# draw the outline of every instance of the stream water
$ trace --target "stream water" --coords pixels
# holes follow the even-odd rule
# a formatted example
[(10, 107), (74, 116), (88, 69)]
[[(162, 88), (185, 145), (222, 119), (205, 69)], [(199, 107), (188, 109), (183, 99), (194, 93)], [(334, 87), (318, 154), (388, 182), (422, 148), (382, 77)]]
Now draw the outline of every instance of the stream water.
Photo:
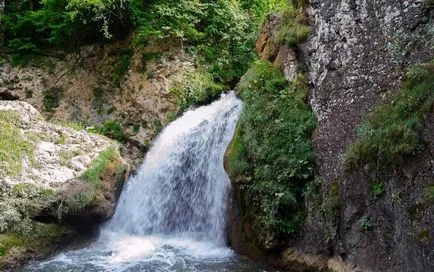
[(136, 175), (129, 180), (121, 195), (115, 214), (111, 220), (102, 227), (99, 238), (87, 248), (63, 253), (50, 260), (31, 264), (22, 271), (52, 272), (81, 271), (85, 272), (102, 271), (213, 271), (244, 272), (275, 271), (236, 255), (226, 244), (226, 205), (230, 182), (223, 166), (224, 153), (232, 138), (242, 105), (233, 93), (223, 95), (217, 102), (186, 112), (183, 116), (172, 123), (162, 132), (147, 155)]

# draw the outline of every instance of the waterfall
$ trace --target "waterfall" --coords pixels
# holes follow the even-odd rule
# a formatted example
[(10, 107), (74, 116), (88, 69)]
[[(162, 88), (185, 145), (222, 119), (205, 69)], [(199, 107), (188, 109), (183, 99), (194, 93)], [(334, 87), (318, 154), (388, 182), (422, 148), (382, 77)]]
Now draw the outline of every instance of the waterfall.
[(114, 217), (107, 227), (112, 230), (140, 236), (153, 234), (187, 236), (214, 242), (223, 246), (225, 242), (226, 211), (227, 195), (230, 184), (229, 179), (223, 167), (223, 161), (224, 153), (233, 136), (236, 124), (242, 105), (232, 91), (213, 104), (189, 111), (180, 118), (168, 126), (160, 135), (146, 157), (136, 176), (130, 179), (121, 197)]
[(142, 271), (155, 272), (186, 271), (257, 272), (271, 271), (259, 265), (238, 257), (226, 245), (226, 210), (228, 191), (230, 187), (230, 181), (223, 167), (224, 153), (233, 136), (242, 105), (232, 91), (211, 104), (187, 112), (163, 130), (148, 153), (136, 175), (130, 178), (122, 193), (113, 218), (101, 228), (100, 237), (88, 247), (60, 254), (50, 260), (31, 264), (22, 271), (29, 272), (55, 272), (78, 271), (95, 272)]

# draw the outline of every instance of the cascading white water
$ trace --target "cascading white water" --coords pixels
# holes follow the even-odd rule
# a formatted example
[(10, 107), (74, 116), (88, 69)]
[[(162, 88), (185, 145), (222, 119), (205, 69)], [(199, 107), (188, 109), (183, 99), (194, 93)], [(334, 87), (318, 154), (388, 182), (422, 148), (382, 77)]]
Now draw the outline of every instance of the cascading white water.
[(113, 231), (121, 231), (135, 235), (159, 234), (183, 236), (193, 236), (197, 239), (205, 239), (224, 246), (225, 240), (225, 210), (227, 193), (230, 183), (229, 179), (223, 168), (223, 158), (225, 150), (231, 140), (241, 108), (241, 103), (231, 92), (209, 106), (187, 112), (183, 117), (170, 124), (163, 132), (157, 140), (147, 156), (137, 175), (130, 180), (127, 187), (122, 196), (115, 215), (109, 226)]
[(60, 272), (65, 271), (182, 271), (267, 271), (249, 262), (238, 258), (225, 245), (226, 213), (227, 194), (231, 183), (223, 167), (224, 152), (232, 139), (242, 104), (232, 92), (221, 96), (219, 100), (207, 106), (186, 112), (183, 116), (164, 129), (147, 155), (136, 175), (129, 180), (123, 192), (114, 216), (102, 229), (99, 239), (87, 248), (62, 254), (51, 260), (30, 265), (24, 271)]

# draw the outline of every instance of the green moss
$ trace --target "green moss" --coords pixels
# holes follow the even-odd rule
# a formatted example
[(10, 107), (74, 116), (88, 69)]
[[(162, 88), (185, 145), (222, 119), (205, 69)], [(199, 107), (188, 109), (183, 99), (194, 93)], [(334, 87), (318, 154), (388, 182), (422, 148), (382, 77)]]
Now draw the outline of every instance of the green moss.
[(0, 257), (6, 256), (11, 249), (16, 248), (23, 248), (34, 251), (41, 252), (50, 246), (64, 236), (71, 232), (68, 228), (63, 226), (52, 224), (45, 224), (41, 223), (33, 222), (33, 232), (28, 235), (24, 235), (17, 233), (9, 232), (0, 234)]
[(340, 189), (340, 185), (338, 181), (333, 181), (330, 186), (330, 187), (323, 200), (320, 209), (321, 214), (324, 218), (326, 220), (332, 223), (335, 228), (338, 226), (340, 219), (340, 208), (341, 204)]
[(18, 112), (9, 110), (5, 111), (0, 111), (0, 128), (1, 126), (0, 135), (0, 170), (4, 171), (6, 175), (17, 175), (21, 171), (23, 160), (26, 156), (31, 162), (35, 162), (34, 156), (35, 148), (35, 144), (24, 138), (20, 131), (19, 126), (20, 122)]
[(359, 221), (359, 226), (361, 231), (373, 231), (374, 227), (372, 222), (370, 216), (364, 215)]
[(105, 171), (109, 163), (114, 159), (115, 159), (117, 155), (117, 151), (115, 147), (110, 147), (105, 150), (101, 152), (98, 156), (92, 163), (90, 167), (83, 173), (82, 178), (90, 182), (95, 186), (98, 186), (101, 180), (101, 176)]
[(243, 207), (249, 207), (245, 211), (245, 216), (251, 221), (254, 226), (260, 241), (264, 241), (268, 233), (275, 233), (277, 238), (283, 238), (296, 233), (303, 217), (302, 193), (307, 182), (313, 179), (313, 151), (310, 137), (316, 123), (315, 118), (307, 103), (307, 88), (304, 75), (299, 75), (296, 81), (291, 83), (286, 82), (280, 70), (272, 66), (269, 62), (259, 61), (245, 74), (240, 83), (238, 92), (244, 101), (244, 108), (232, 143), (228, 150), (226, 165), (228, 171), (232, 179), (238, 182), (240, 190), (243, 196)]
[(72, 197), (66, 199), (64, 203), (65, 206), (68, 213), (72, 213), (72, 214), (81, 212), (81, 211), (87, 207), (91, 206), (96, 201), (97, 197), (97, 193), (95, 188), (91, 187), (91, 188), (84, 191), (82, 191), (76, 194)]
[(424, 142), (422, 137), (423, 119), (424, 114), (431, 111), (434, 103), (434, 63), (429, 63), (411, 68), (407, 73), (400, 92), (396, 95), (390, 103), (378, 107), (370, 119), (361, 125), (358, 130), (359, 139), (348, 147), (345, 158), (346, 165), (349, 170), (360, 168), (361, 166), (368, 165), (379, 167), (397, 167), (408, 156), (414, 155), (419, 151), (424, 149)]

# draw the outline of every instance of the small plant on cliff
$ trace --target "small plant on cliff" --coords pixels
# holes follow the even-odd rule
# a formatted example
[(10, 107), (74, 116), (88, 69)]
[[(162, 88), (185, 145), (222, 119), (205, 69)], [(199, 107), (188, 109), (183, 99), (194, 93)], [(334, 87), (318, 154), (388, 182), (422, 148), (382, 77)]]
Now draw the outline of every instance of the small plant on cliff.
[(89, 128), (90, 133), (91, 132), (96, 133), (106, 136), (119, 142), (121, 142), (125, 141), (126, 137), (125, 133), (122, 126), (118, 121), (114, 120), (110, 120), (105, 122), (102, 126), (98, 126)]
[(296, 233), (303, 217), (301, 201), (304, 188), (308, 181), (313, 178), (313, 152), (310, 138), (315, 125), (315, 118), (307, 103), (307, 88), (304, 77), (300, 75), (295, 82), (288, 84), (279, 70), (267, 62), (258, 61), (243, 78), (239, 87), (239, 92), (245, 103), (244, 109), (241, 115), (236, 134), (228, 152), (227, 169), (233, 179), (239, 183), (243, 198), (243, 206), (247, 207), (246, 215), (252, 222), (258, 235), (260, 242), (264, 242), (268, 233), (274, 233), (276, 238), (282, 238)]
[(303, 42), (308, 38), (311, 32), (311, 28), (309, 25), (308, 19), (305, 15), (302, 7), (298, 8), (293, 8), (295, 7), (290, 6), (283, 11), (284, 22), (278, 36), (281, 42), (285, 43), (291, 47), (294, 47)]
[(372, 231), (374, 227), (370, 217), (366, 215), (359, 220), (359, 226), (362, 231)]
[(104, 173), (109, 163), (117, 156), (117, 152), (116, 148), (112, 146), (101, 152), (98, 156), (92, 163), (90, 167), (83, 173), (82, 178), (90, 182), (95, 186), (98, 186), (100, 182), (102, 174)]
[(345, 163), (348, 169), (355, 169), (366, 164), (378, 167), (395, 167), (404, 161), (405, 157), (413, 155), (424, 148), (424, 142), (422, 136), (422, 132), (424, 120), (424, 114), (431, 111), (434, 104), (434, 62), (422, 65), (417, 65), (408, 70), (400, 92), (388, 103), (377, 108), (374, 113), (367, 122), (363, 124), (359, 130), (359, 139), (354, 143), (350, 145), (346, 153)]

